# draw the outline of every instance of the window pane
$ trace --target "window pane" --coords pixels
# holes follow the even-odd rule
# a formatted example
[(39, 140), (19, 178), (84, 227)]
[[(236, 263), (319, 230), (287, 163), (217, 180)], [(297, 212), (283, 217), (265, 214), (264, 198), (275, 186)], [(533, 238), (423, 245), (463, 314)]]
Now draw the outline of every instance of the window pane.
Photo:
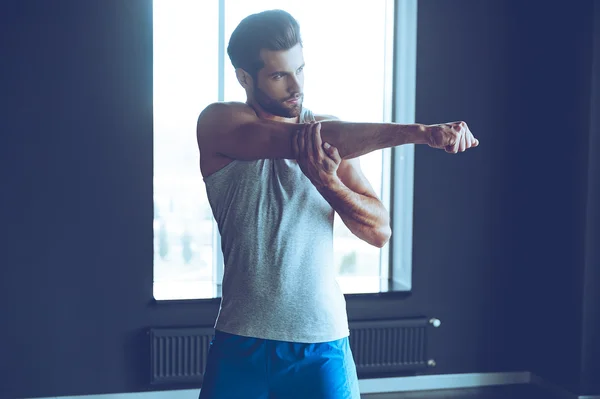
[[(384, 117), (385, 86), (386, 0), (353, 3), (351, 8), (346, 1), (308, 0), (302, 1), (260, 0), (250, 2), (246, 0), (226, 0), (225, 21), (225, 43), (229, 41), (231, 34), (240, 21), (248, 15), (269, 9), (283, 9), (293, 15), (300, 24), (306, 64), (305, 73), (305, 106), (316, 113), (333, 115), (347, 121), (382, 122)], [(337, 216), (334, 226), (334, 255), (339, 282), (344, 292), (378, 291), (379, 285), (381, 250), (358, 239), (348, 230)], [(377, 193), (381, 194), (382, 176), (382, 150), (360, 157), (363, 171)], [(245, 93), (237, 81), (231, 63), (226, 59), (225, 70), (225, 101), (246, 101)], [(365, 287), (365, 282), (372, 282), (370, 287)]]
[(210, 103), (217, 101), (218, 87), (218, 1), (178, 0), (153, 0), (154, 46), (154, 273), (154, 295), (156, 299), (188, 299), (214, 296), (213, 271), (213, 219), (200, 173), (195, 131), (196, 122), (199, 112)]
[[(154, 11), (154, 236), (154, 294), (156, 299), (187, 299), (215, 297), (217, 293), (215, 284), (218, 249), (214, 241), (216, 229), (198, 166), (199, 162), (195, 136), (195, 126), (198, 113), (208, 104), (218, 100), (219, 54), (218, 2), (200, 2), (196, 0), (154, 0)], [(384, 91), (386, 0), (378, 0), (348, 8), (340, 1), (306, 1), (302, 3), (271, 0), (254, 1), (225, 0), (225, 46), (235, 26), (247, 15), (267, 9), (284, 8), (296, 17), (301, 25), (305, 50), (306, 67), (305, 105), (315, 112), (333, 115), (345, 120), (378, 122), (384, 119)], [(334, 229), (334, 251), (339, 280), (344, 292), (378, 291), (380, 250), (359, 240), (336, 218)], [(362, 169), (378, 194), (382, 190), (382, 152), (376, 152), (361, 157)], [(237, 82), (231, 63), (225, 59), (225, 100), (245, 101), (245, 93)], [(365, 287), (365, 282), (371, 282), (372, 287)]]

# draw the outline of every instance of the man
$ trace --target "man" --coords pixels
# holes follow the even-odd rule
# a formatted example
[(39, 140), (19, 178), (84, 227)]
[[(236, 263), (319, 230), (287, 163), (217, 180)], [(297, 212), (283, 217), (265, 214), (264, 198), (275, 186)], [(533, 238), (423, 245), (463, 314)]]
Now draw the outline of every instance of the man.
[(257, 399), (261, 398), (356, 399), (360, 398), (355, 366), (348, 342), (349, 333), (344, 296), (337, 284), (332, 263), (332, 238), (334, 213), (338, 214), (353, 234), (370, 244), (381, 248), (389, 240), (391, 232), (388, 212), (361, 171), (358, 157), (375, 150), (410, 143), (425, 144), (454, 154), (479, 145), (464, 122), (435, 125), (345, 122), (323, 115), (315, 115), (303, 106), (304, 60), (298, 23), (286, 12), (275, 10), (251, 15), (241, 22), (231, 36), (228, 52), (239, 82), (246, 91), (247, 103), (214, 103), (199, 115), (197, 130), (201, 169), (211, 207), (220, 230), (225, 264), (221, 304), (200, 395), (200, 399)]

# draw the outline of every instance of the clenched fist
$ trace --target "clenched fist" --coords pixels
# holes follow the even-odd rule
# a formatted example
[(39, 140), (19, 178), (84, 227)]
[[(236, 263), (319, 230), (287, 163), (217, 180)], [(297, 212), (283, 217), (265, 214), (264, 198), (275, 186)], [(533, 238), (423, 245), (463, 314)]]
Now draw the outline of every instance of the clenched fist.
[(461, 121), (459, 122), (454, 122), (432, 125), (427, 125), (427, 142), (429, 146), (434, 148), (443, 149), (448, 153), (455, 154), (459, 152), (463, 152), (467, 149), (479, 146), (479, 142), (473, 135), (465, 122)]

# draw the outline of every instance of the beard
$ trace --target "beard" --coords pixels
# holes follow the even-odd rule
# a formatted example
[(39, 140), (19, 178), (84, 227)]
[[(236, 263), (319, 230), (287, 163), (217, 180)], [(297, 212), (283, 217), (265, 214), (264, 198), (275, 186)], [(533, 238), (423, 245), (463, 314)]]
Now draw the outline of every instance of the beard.
[(298, 96), (298, 102), (295, 104), (287, 104), (286, 101), (297, 96), (292, 96), (283, 100), (275, 100), (259, 88), (255, 86), (253, 93), (254, 98), (259, 105), (267, 112), (273, 115), (286, 118), (293, 118), (300, 115), (302, 108), (303, 95)]

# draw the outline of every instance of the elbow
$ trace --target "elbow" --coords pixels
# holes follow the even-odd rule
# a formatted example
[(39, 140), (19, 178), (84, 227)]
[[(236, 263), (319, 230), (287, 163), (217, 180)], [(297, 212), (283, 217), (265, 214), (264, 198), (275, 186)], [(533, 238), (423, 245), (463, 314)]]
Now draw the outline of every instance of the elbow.
[(384, 224), (375, 231), (374, 230), (373, 238), (371, 244), (377, 248), (381, 248), (386, 245), (389, 241), (391, 237), (392, 233), (390, 226), (388, 224)]

